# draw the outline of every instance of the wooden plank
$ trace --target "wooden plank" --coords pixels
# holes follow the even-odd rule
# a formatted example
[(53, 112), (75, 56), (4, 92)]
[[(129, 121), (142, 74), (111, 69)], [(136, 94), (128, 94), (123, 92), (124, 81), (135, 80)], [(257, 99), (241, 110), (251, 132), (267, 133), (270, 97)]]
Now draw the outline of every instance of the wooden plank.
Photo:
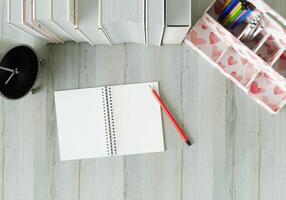
[[(238, 88), (224, 77), (201, 57), (194, 59), (198, 54), (191, 49), (185, 51), (191, 55), (185, 57), (187, 58), (183, 73), (183, 85), (185, 88), (183, 94), (185, 101), (183, 105), (185, 113), (186, 125), (192, 132), (195, 142), (191, 150), (184, 153), (183, 182), (183, 197), (188, 198), (192, 195), (199, 199), (208, 199), (212, 198), (219, 199), (253, 199), (258, 198), (259, 192), (259, 123), (258, 106)], [(188, 113), (192, 113), (189, 117)]]
[(261, 133), (260, 164), (260, 196), (261, 200), (270, 199), (285, 199), (286, 197), (285, 184), (286, 186), (286, 173), (285, 175), (286, 160), (285, 156), (286, 150), (286, 137), (285, 132), (286, 124), (285, 126), (286, 112), (284, 108), (278, 115), (272, 115), (266, 112), (267, 111), (262, 111), (261, 124)]
[(188, 199), (193, 196), (196, 199), (230, 199), (229, 191), (231, 186), (230, 181), (232, 170), (231, 153), (229, 156), (229, 146), (230, 138), (228, 134), (230, 127), (227, 126), (227, 116), (232, 114), (231, 100), (228, 102), (227, 90), (232, 94), (232, 87), (228, 87), (226, 79), (210, 64), (189, 47), (186, 47), (184, 51), (184, 58), (182, 68), (182, 75), (183, 111), (183, 122), (185, 128), (189, 133), (194, 142), (190, 148), (184, 148), (183, 155), (182, 190), (183, 199)]
[(3, 140), (5, 122), (4, 124), (5, 117), (4, 108), (3, 100), (1, 99), (0, 99), (0, 200), (3, 200), (3, 189), (4, 185), (3, 180), (4, 167), (3, 169), (4, 163), (4, 142)]
[(52, 199), (51, 189), (53, 185), (54, 155), (54, 150), (55, 142), (53, 114), (51, 111), (53, 111), (53, 97), (52, 93), (53, 89), (52, 80), (52, 72), (51, 67), (48, 62), (46, 65), (40, 65), (38, 80), (35, 88), (37, 92), (33, 96), (38, 105), (37, 109), (34, 110), (35, 113), (33, 115), (37, 124), (37, 131), (34, 135), (34, 156), (33, 154), (34, 162), (34, 199)]
[[(49, 194), (49, 183), (50, 183), (47, 172), (49, 159), (46, 159), (45, 154), (45, 145), (46, 140), (44, 139), (45, 131), (45, 119), (41, 118), (46, 110), (45, 104), (46, 98), (45, 90), (44, 90), (36, 95), (26, 97), (25, 99), (14, 102), (1, 101), (2, 107), (1, 116), (7, 116), (3, 119), (1, 147), (3, 145), (1, 149), (1, 165), (1, 184), (1, 195), (0, 199), (32, 199), (36, 196), (36, 199), (48, 199), (47, 195)], [(1, 0), (0, 3), (0, 15), (1, 17), (0, 36), (12, 39), (22, 43), (26, 43), (32, 45), (43, 58), (47, 58), (47, 48), (40, 42), (32, 38), (21, 31), (15, 30), (6, 24), (7, 18), (7, 1)], [(41, 181), (40, 184), (33, 184)], [(37, 144), (33, 142), (37, 140)], [(34, 151), (36, 155), (33, 157)]]
[[(53, 75), (54, 86), (54, 90), (58, 90), (75, 88), (79, 88), (79, 77), (78, 79), (79, 70), (78, 66), (80, 58), (78, 44), (70, 43), (65, 44), (67, 45), (60, 45), (56, 47), (50, 47), (51, 54), (50, 65), (52, 69)], [(79, 200), (80, 176), (80, 161), (61, 162), (59, 158), (59, 154), (57, 138), (56, 124), (54, 119), (54, 131), (55, 142), (53, 146), (54, 150), (54, 157), (53, 159), (55, 163), (54, 172), (54, 180), (52, 190), (52, 194), (54, 197), (54, 199), (63, 200)]]
[(5, 0), (0, 0), (0, 36), (1, 38), (3, 34), (2, 30), (3, 32), (3, 23), (4, 25), (3, 20), (3, 1)]
[(235, 95), (235, 114), (233, 117), (234, 120), (233, 133), (234, 140), (232, 150), (233, 148), (233, 189), (232, 193), (234, 199), (259, 199), (259, 170), (260, 166), (259, 157), (260, 139), (259, 141), (260, 127), (260, 123), (259, 106), (251, 99), (245, 95), (245, 93), (236, 87), (234, 95)]
[[(22, 99), (15, 101), (11, 101), (3, 100), (3, 110), (4, 116), (3, 137), (4, 147), (3, 154), (4, 158), (3, 165), (3, 181), (4, 181), (2, 194), (4, 199), (35, 199), (48, 199), (50, 191), (49, 192), (50, 182), (50, 169), (51, 164), (50, 160), (49, 152), (51, 145), (51, 141), (47, 140), (46, 129), (46, 101), (47, 96), (46, 83), (43, 84), (41, 88), (35, 95), (28, 95)], [(39, 79), (44, 82), (47, 75), (40, 72)]]
[(39, 109), (39, 105), (37, 101), (33, 101), (33, 97), (29, 96), (24, 99), (16, 101), (4, 101), (4, 108), (5, 117), (4, 138), (5, 147), (4, 156), (4, 189), (3, 193), (4, 199), (33, 199), (34, 192), (33, 188), (34, 184), (34, 137), (40, 129), (41, 120), (39, 119), (37, 114), (41, 110), (31, 109), (35, 107), (35, 108)]
[[(79, 88), (92, 87), (105, 85), (124, 84), (124, 68), (125, 60), (124, 49), (121, 45), (113, 48), (100, 46), (94, 48), (87, 44), (82, 44), (79, 49), (80, 59), (78, 66), (79, 70)], [(124, 177), (123, 178), (124, 157), (120, 156), (115, 158), (106, 158), (82, 160), (80, 167), (80, 200), (99, 199), (116, 199), (120, 200), (123, 199), (123, 195)]]
[[(276, 115), (270, 114), (261, 108), (261, 110), (260, 131), (260, 155), (259, 159), (260, 163), (259, 190), (259, 197), (261, 200), (276, 199), (286, 199), (286, 192), (285, 188), (286, 184), (286, 173), (285, 175), (286, 160), (285, 156), (286, 150), (285, 146), (286, 144), (286, 138), (285, 131), (286, 127), (285, 123), (286, 115), (285, 107), (280, 113)], [(285, 11), (286, 9), (286, 2), (279, 0), (266, 0), (267, 3), (284, 17), (286, 17)]]
[[(125, 199), (157, 199), (155, 200), (164, 199), (181, 199), (181, 169), (182, 161), (181, 151), (182, 142), (177, 132), (167, 118), (165, 114), (162, 113), (165, 144), (166, 148), (166, 152), (160, 153), (132, 156), (127, 156), (125, 159), (125, 167), (124, 171), (125, 183), (124, 194)], [(134, 45), (128, 45), (126, 48), (126, 68), (125, 77), (126, 83), (153, 81), (159, 81), (160, 89), (160, 94), (180, 122), (181, 116), (181, 100), (182, 102), (180, 77), (181, 77), (180, 63), (181, 57), (181, 46), (165, 47), (160, 48), (154, 47), (146, 48), (142, 46)]]

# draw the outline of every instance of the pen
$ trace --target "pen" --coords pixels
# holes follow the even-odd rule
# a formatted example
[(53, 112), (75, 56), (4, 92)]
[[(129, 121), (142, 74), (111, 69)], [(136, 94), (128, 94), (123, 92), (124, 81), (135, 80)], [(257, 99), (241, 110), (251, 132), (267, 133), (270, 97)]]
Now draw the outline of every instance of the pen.
[(242, 41), (245, 41), (252, 29), (253, 29), (255, 25), (252, 21), (247, 28), (245, 32), (241, 38)]
[(191, 143), (182, 129), (177, 122), (174, 117), (171, 113), (158, 94), (150, 85), (149, 87), (151, 88), (151, 92), (152, 94), (158, 102), (163, 110), (167, 115), (169, 119), (172, 123), (178, 132), (181, 136), (185, 143), (189, 146), (191, 146)]
[(265, 28), (265, 26), (263, 22), (255, 31), (252, 35), (250, 39), (252, 40), (253, 39)]
[(240, 2), (237, 0), (232, 0), (232, 2), (228, 4), (228, 5), (222, 12), (219, 16), (219, 20), (222, 21), (223, 21), (228, 14), (230, 11), (231, 13), (231, 10)]

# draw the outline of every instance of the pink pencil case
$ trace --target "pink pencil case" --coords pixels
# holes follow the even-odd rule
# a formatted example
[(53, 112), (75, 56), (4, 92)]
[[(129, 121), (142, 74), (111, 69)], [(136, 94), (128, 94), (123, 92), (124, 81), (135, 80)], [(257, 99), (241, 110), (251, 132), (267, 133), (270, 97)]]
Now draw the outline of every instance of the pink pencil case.
[[(224, 0), (217, 0), (208, 8), (203, 16), (189, 31), (185, 39), (185, 43), (190, 46), (202, 55), (228, 78), (244, 91), (259, 104), (272, 113), (278, 113), (286, 103), (286, 20), (265, 3), (261, 0), (248, 0), (257, 7), (243, 24), (241, 24), (233, 30), (226, 28), (217, 20), (220, 12), (225, 3)], [(248, 23), (258, 12), (263, 13), (264, 19), (265, 27), (254, 39), (249, 42), (242, 42), (241, 38), (246, 30)]]

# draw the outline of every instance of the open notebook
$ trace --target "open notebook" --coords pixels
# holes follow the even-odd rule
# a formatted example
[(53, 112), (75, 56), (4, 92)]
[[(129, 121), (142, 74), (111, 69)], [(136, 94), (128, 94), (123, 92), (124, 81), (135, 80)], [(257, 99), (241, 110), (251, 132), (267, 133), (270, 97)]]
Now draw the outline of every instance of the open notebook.
[(160, 106), (152, 95), (149, 86), (150, 85), (158, 91), (158, 82), (134, 84), (129, 85), (109, 86), (94, 88), (68, 90), (55, 92), (55, 101), (59, 142), (60, 156), (61, 160), (67, 160), (91, 158), (144, 153), (164, 151), (164, 145), (162, 125), (161, 112)]

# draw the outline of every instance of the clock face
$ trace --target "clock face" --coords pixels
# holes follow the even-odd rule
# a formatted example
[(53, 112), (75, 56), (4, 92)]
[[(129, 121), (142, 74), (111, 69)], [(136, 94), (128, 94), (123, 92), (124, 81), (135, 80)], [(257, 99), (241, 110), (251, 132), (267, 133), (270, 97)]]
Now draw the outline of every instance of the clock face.
[(38, 72), (38, 60), (37, 56), (33, 50), (28, 47), (24, 46), (19, 46), (12, 49), (5, 55), (0, 63), (0, 93), (5, 97), (9, 99), (17, 99), (22, 97), (30, 91), (34, 84), (36, 80)]

